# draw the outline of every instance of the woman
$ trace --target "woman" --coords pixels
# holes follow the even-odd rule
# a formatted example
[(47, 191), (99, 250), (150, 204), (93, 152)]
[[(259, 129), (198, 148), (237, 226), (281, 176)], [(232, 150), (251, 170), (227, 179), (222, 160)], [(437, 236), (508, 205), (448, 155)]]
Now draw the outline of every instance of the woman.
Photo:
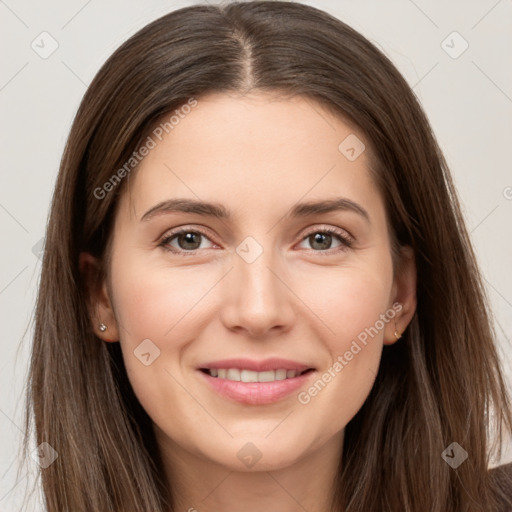
[(510, 480), (505, 471), (487, 471), (494, 441), (512, 432), (512, 414), (496, 350), (487, 300), (450, 174), (425, 116), (409, 86), (386, 57), (360, 34), (322, 11), (300, 4), (275, 1), (193, 6), (175, 11), (146, 26), (118, 49), (97, 74), (84, 97), (70, 133), (52, 203), (37, 308), (29, 394), (41, 459), (43, 489), (48, 511), (278, 510), (283, 511), (429, 511), (506, 510), (511, 507)]

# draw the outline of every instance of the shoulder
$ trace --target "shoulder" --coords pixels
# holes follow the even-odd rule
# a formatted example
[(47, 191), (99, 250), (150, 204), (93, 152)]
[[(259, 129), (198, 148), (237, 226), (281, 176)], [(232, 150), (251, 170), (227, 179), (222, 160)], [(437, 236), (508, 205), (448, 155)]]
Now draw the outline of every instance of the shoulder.
[(500, 511), (505, 512), (512, 512), (512, 462), (507, 464), (495, 467), (489, 470), (489, 476), (496, 491), (496, 497), (501, 506)]

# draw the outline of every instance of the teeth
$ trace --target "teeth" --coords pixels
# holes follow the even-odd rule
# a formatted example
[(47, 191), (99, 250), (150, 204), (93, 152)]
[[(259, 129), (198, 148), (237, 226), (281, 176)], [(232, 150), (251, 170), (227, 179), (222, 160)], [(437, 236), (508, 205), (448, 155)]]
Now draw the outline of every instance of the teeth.
[(230, 368), (228, 369), (208, 369), (208, 373), (213, 377), (235, 381), (240, 381), (245, 383), (266, 382), (271, 382), (283, 380), (295, 377), (305, 372), (298, 372), (294, 370), (279, 369), (259, 372), (243, 369)]
[(241, 373), (241, 381), (246, 383), (253, 382), (258, 382), (258, 372), (247, 370), (242, 370)]
[(274, 369), (269, 371), (260, 372), (257, 374), (258, 378), (258, 382), (271, 382), (276, 380), (275, 377), (275, 373)]
[(239, 381), (241, 380), (241, 373), (239, 369), (228, 369), (227, 372), (226, 377), (228, 380)]
[(284, 369), (279, 369), (275, 371), (275, 379), (278, 380), (285, 380), (287, 375), (287, 371)]

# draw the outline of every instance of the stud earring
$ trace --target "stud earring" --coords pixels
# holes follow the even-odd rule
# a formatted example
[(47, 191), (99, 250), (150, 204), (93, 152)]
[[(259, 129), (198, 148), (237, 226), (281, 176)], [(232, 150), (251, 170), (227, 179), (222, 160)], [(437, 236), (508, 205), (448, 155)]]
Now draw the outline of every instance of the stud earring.
[(107, 330), (107, 326), (103, 323), (100, 323), (99, 328), (99, 329), (101, 332), (105, 332)]
[(395, 322), (395, 329), (394, 336), (395, 336), (397, 340), (401, 338), (401, 334), (398, 333), (396, 326), (396, 320)]

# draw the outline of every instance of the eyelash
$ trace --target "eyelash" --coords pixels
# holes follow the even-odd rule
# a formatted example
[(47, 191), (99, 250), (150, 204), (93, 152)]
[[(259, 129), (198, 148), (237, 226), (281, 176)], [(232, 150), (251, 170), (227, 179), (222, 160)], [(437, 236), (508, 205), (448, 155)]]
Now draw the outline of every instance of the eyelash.
[[(338, 238), (342, 245), (340, 247), (326, 250), (317, 250), (309, 249), (309, 251), (323, 255), (330, 255), (333, 253), (342, 252), (347, 250), (352, 247), (354, 241), (353, 237), (347, 234), (346, 232), (336, 228), (329, 227), (329, 228), (314, 229), (306, 233), (301, 240), (301, 242), (310, 236), (317, 233), (334, 235)], [(200, 229), (195, 229), (181, 228), (165, 234), (159, 243), (159, 247), (174, 254), (185, 256), (195, 255), (200, 249), (196, 249), (187, 251), (174, 248), (172, 248), (168, 245), (172, 239), (181, 234), (188, 233), (200, 234), (211, 241), (207, 233)]]

